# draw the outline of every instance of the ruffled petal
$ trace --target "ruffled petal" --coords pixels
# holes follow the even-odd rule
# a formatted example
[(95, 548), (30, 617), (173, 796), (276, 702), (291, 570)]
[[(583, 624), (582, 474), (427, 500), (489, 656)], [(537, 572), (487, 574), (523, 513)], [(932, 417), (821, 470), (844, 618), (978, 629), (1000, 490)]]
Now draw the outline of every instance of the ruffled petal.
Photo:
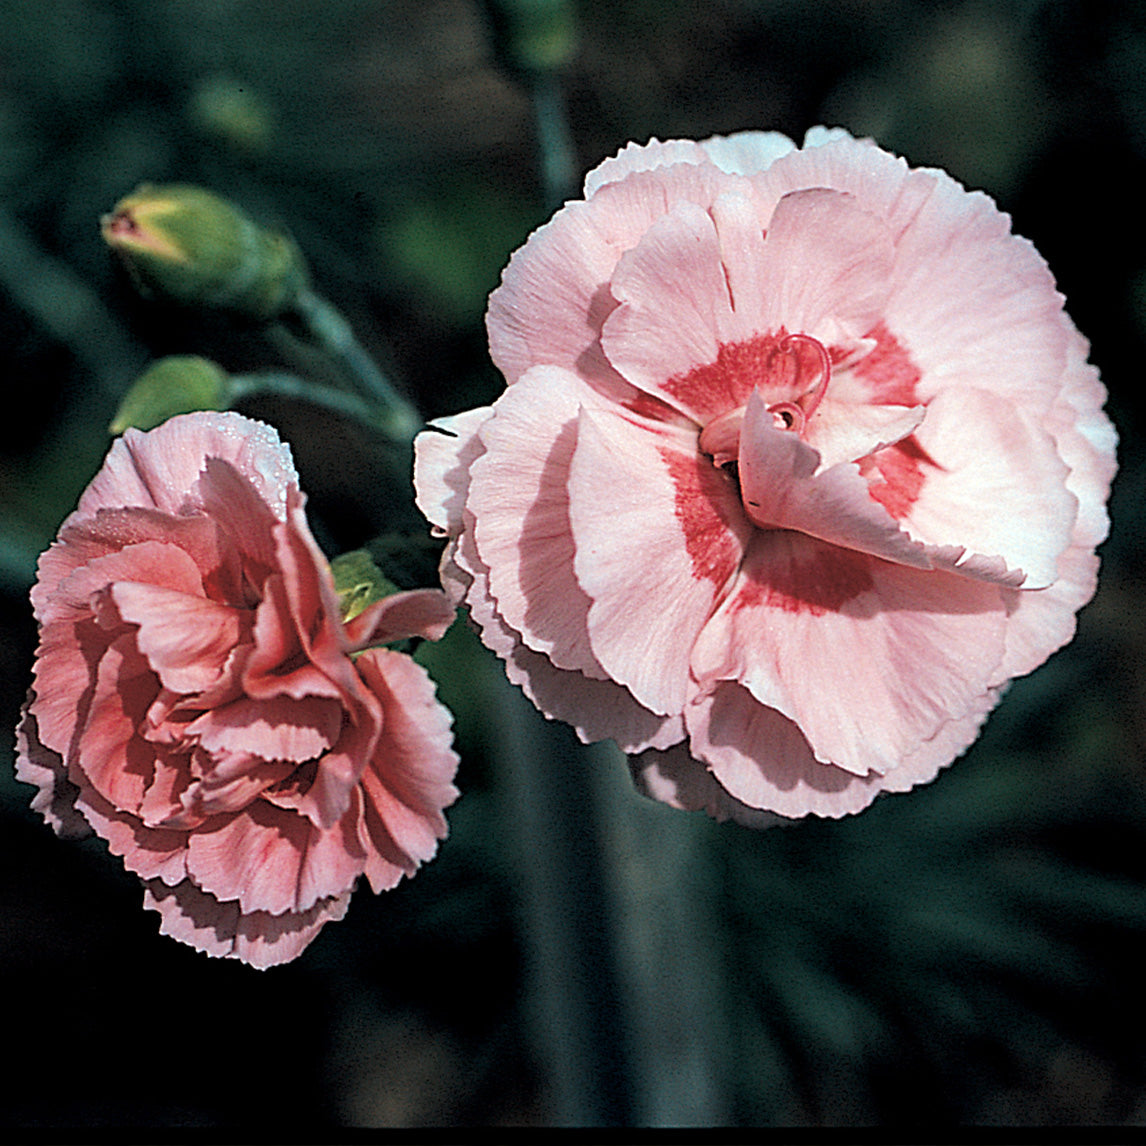
[(485, 449), (477, 431), (492, 413), (492, 407), (480, 407), (458, 415), (432, 420), (428, 428), (415, 437), (414, 481), (417, 506), (431, 524), (437, 536), (456, 536), (462, 528), (462, 514), (469, 485), (469, 469), (472, 463)]
[(820, 470), (820, 454), (791, 431), (779, 429), (759, 394), (754, 393), (748, 404), (740, 435), (738, 470), (745, 511), (761, 527), (794, 530), (843, 547), (918, 568), (933, 567), (925, 547), (907, 536), (883, 506), (869, 497), (867, 484), (856, 465), (847, 462)]
[(36, 786), (38, 791), (31, 804), (32, 810), (41, 815), (57, 834), (64, 838), (79, 838), (91, 834), (92, 828), (76, 809), (75, 804), (79, 789), (67, 779), (67, 768), (61, 755), (42, 744), (39, 738), (36, 718), (30, 707), (30, 700), (25, 705), (16, 733), (16, 749), (15, 773), (18, 780)]
[(582, 403), (602, 405), (590, 387), (566, 371), (540, 367), (525, 376), (504, 394), (479, 432), (487, 450), (472, 464), (468, 508), (476, 520), (473, 530), (477, 551), (489, 573), (489, 590), (502, 617), (528, 647), (547, 656), (556, 667), (576, 670), (592, 677), (605, 677), (588, 640), (587, 615), (591, 602), (574, 575), (574, 538), (569, 519), (569, 469), (577, 437), (577, 416)]
[(680, 741), (685, 736), (681, 716), (663, 717), (640, 705), (626, 688), (610, 680), (592, 679), (579, 672), (557, 669), (544, 655), (531, 652), (497, 612), (495, 604), (488, 592), (487, 572), (472, 550), (469, 533), (460, 538), (459, 558), (472, 573), (463, 573), (470, 583), (466, 599), (472, 620), (478, 628), (485, 644), (504, 660), (507, 677), (524, 692), (547, 719), (568, 722), (584, 744), (612, 737), (625, 752), (640, 752), (647, 748), (665, 748)]
[(261, 498), (279, 518), (285, 516), (286, 492), (299, 481), (289, 450), (272, 427), (231, 412), (214, 413), (204, 412), (173, 417), (147, 433), (131, 428), (113, 444), (101, 470), (86, 489), (67, 524), (91, 515), (101, 508), (152, 507), (176, 515), (201, 507), (193, 491), (208, 459), (217, 458), (229, 463), (253, 485)]
[(719, 822), (731, 820), (749, 827), (762, 828), (783, 825), (789, 821), (773, 813), (749, 807), (736, 799), (720, 785), (702, 762), (694, 757), (686, 746), (682, 745), (665, 751), (651, 749), (629, 758), (630, 771), (637, 790), (647, 797), (684, 811), (704, 811)]
[(700, 683), (738, 680), (761, 702), (793, 720), (810, 743), (815, 758), (858, 774), (887, 773), (944, 723), (971, 710), (989, 689), (1003, 654), (1004, 608), (998, 587), (940, 571), (925, 572), (837, 548), (801, 534), (777, 531), (757, 533), (733, 590), (698, 637), (692, 669)]
[(640, 704), (664, 716), (680, 712), (691, 690), (689, 656), (692, 643), (737, 568), (751, 532), (732, 481), (697, 454), (695, 435), (605, 411), (584, 409), (578, 423), (576, 449), (569, 474), (570, 518), (576, 543), (573, 564), (579, 582), (592, 600), (587, 622), (593, 651), (612, 679), (626, 686)]
[(274, 915), (264, 912), (242, 913), (236, 902), (222, 903), (185, 880), (172, 888), (155, 879), (144, 883), (144, 908), (158, 912), (161, 918), (159, 931), (212, 957), (235, 958), (260, 970), (298, 958), (326, 923), (342, 919), (348, 907), (350, 892), (319, 902), (305, 912)]
[[(359, 656), (356, 666), (366, 684), (383, 708), (383, 730), (362, 778), (362, 791), (367, 813), (362, 821), (365, 871), (376, 891), (390, 884), (390, 863), (379, 870), (372, 853), (384, 858), (395, 853), (388, 844), (392, 843), (404, 858), (403, 869), (408, 873), (433, 857), (448, 829), (443, 812), (460, 795), (453, 782), (460, 759), (451, 747), (451, 715), (436, 699), (434, 684), (424, 670), (408, 657), (386, 650), (372, 649)], [(377, 827), (384, 827), (385, 839), (377, 840)]]
[(1052, 437), (1004, 399), (981, 389), (969, 387), (945, 391), (931, 402), (915, 438), (929, 460), (923, 464), (924, 482), (900, 521), (912, 536), (933, 546), (964, 546), (969, 553), (1001, 559), (1009, 569), (1025, 573), (1024, 589), (1043, 588), (1055, 582), (1058, 557), (1069, 545), (1079, 503), (1066, 484), (1068, 472)]
[(201, 747), (213, 756), (217, 754), (225, 758), (238, 754), (246, 754), (259, 760), (302, 762), (317, 758), (332, 747), (339, 737), (343, 716), (342, 707), (336, 699), (324, 697), (277, 697), (262, 701), (241, 697), (228, 704), (213, 708), (187, 725), (185, 732), (187, 737), (196, 737)]
[(120, 580), (111, 586), (111, 597), (124, 622), (137, 626), (136, 645), (164, 686), (176, 693), (201, 692), (217, 682), (235, 646), (248, 641), (252, 622), (250, 614), (202, 597), (148, 584)]
[(441, 639), (457, 617), (455, 605), (443, 591), (431, 589), (420, 589), (395, 593), (369, 606), (344, 626), (350, 651), (356, 651), (373, 644), (384, 644), (416, 637), (432, 640)]
[(187, 835), (187, 873), (196, 886), (218, 900), (235, 900), (243, 914), (260, 911), (274, 915), (306, 911), (322, 898), (337, 896), (351, 889), (362, 868), (363, 855), (353, 823), (336, 824), (327, 832), (319, 831), (308, 819), (259, 799), (238, 815), (224, 818), (217, 826), (205, 827)]

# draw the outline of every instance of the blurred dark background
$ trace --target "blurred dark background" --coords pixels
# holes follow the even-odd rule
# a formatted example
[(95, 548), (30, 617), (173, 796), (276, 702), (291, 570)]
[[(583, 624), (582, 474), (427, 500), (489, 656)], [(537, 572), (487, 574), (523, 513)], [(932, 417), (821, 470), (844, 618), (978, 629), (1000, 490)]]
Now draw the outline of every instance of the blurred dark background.
[[(992, 194), (1048, 260), (1108, 385), (1122, 444), (1102, 586), (1071, 646), (1013, 688), (977, 745), (933, 784), (849, 819), (754, 833), (641, 801), (609, 748), (577, 751), (570, 736), (537, 720), (463, 625), (421, 653), (456, 715), (462, 793), (440, 856), (403, 887), (376, 899), (366, 888), (295, 964), (265, 972), (206, 958), (160, 935), (137, 885), (100, 842), (62, 843), (27, 809), (32, 790), (13, 780), (7, 737), (0, 769), (0, 987), (11, 1061), (0, 1077), (0, 1126), (272, 1127), (609, 1124), (722, 1125), (1146, 1124), (1146, 883), (1146, 589), (1142, 569), (1146, 508), (1139, 398), (1146, 333), (1146, 6), (1097, 0), (960, 1), (667, 0), (0, 0), (0, 349), (9, 414), (0, 420), (0, 726), (14, 727), (36, 638), (27, 599), (36, 558), (101, 462), (118, 397), (151, 359), (166, 353), (205, 353), (235, 371), (275, 365), (281, 350), (260, 327), (140, 300), (100, 240), (98, 218), (141, 181), (201, 182), (296, 236), (316, 282), (427, 418), (492, 400), (502, 385), (485, 351), (483, 304), (509, 254), (550, 212), (563, 156), (577, 177), (629, 141), (777, 128), (799, 140), (813, 123), (839, 124)], [(317, 538), (334, 555), (409, 519), (409, 492), (387, 482), (371, 439), (314, 407), (263, 398), (243, 410), (274, 422), (293, 445)]]

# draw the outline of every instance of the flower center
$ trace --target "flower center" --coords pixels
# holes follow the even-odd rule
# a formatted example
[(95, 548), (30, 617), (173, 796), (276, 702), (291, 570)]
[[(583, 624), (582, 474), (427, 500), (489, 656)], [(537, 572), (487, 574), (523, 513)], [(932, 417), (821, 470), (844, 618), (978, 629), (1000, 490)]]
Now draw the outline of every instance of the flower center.
[[(799, 397), (770, 404), (767, 409), (773, 416), (777, 428), (802, 435), (807, 424), (823, 399), (832, 374), (831, 358), (823, 344), (810, 335), (798, 333), (785, 335), (768, 354), (763, 377), (757, 385), (760, 390), (780, 386), (790, 387), (798, 393)], [(711, 457), (716, 467), (725, 468), (737, 462), (740, 431), (746, 407), (737, 407), (715, 418), (704, 427), (699, 438), (700, 450)], [(805, 347), (811, 351), (815, 373), (810, 385), (806, 380), (809, 355), (802, 352)]]

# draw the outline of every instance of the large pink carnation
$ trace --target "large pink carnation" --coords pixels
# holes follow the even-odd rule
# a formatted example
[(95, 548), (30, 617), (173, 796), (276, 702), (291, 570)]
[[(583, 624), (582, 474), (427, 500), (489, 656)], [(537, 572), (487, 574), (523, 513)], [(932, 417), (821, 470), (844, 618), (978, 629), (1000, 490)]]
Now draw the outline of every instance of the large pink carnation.
[(1008, 679), (1031, 671), (1073, 635), (1076, 611), (1093, 595), (1116, 437), (1102, 410), (1105, 392), (1044, 262), (986, 196), (835, 130), (813, 129), (801, 150), (777, 133), (629, 146), (587, 176), (584, 200), (569, 203), (514, 256), (488, 308), (491, 353), (510, 385), (494, 406), (443, 419), (419, 438), (416, 478), (423, 513), (449, 539), (442, 575), (518, 683), (547, 716), (571, 722), (585, 741), (611, 736), (627, 752), (640, 787), (666, 802), (755, 823), (812, 813), (836, 817), (930, 779), (970, 744)]
[(453, 608), (439, 590), (405, 592), (383, 599), (344, 625), (329, 566), (311, 536), (289, 451), (270, 427), (230, 413), (180, 416), (147, 433), (128, 430), (42, 557), (32, 598), (41, 633), (32, 692), (18, 734), (18, 775), (41, 788), (32, 805), (62, 834), (96, 831), (145, 884), (145, 904), (161, 915), (161, 931), (203, 951), (264, 967), (295, 958), (328, 920), (342, 917), (357, 878), (364, 873), (375, 891), (391, 887), (433, 855), (447, 828), (442, 812), (456, 797), (450, 719), (425, 672), (406, 655), (373, 646), (415, 635), (438, 638), (453, 618)]

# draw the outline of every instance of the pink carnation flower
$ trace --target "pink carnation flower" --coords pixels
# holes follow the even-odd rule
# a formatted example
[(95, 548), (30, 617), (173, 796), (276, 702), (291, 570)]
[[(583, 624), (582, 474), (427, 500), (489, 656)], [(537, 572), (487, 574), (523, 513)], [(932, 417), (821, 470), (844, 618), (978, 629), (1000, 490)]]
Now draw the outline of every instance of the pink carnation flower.
[(800, 148), (774, 132), (629, 146), (587, 176), (584, 200), (569, 203), (514, 255), (488, 307), (491, 354), (510, 385), (494, 405), (442, 420), (417, 440), (419, 506), (449, 539), (442, 576), (515, 680), (547, 716), (571, 722), (585, 741), (611, 736), (630, 756), (639, 786), (668, 803), (754, 824), (811, 813), (836, 817), (930, 779), (970, 744), (1008, 679), (1031, 671), (1073, 635), (1076, 611), (1093, 595), (1116, 437), (1102, 410), (1105, 392), (1044, 262), (983, 193), (970, 193), (939, 170), (916, 170), (870, 143), (821, 127)]
[(33, 687), (18, 734), (18, 776), (41, 789), (32, 804), (61, 835), (96, 831), (145, 884), (144, 904), (161, 915), (161, 931), (206, 953), (265, 967), (297, 957), (326, 921), (343, 916), (357, 878), (364, 873), (376, 892), (390, 887), (432, 857), (447, 828), (442, 812), (456, 797), (450, 719), (424, 670), (404, 654), (372, 646), (415, 635), (438, 638), (450, 624), (454, 609), (438, 589), (397, 593), (343, 624), (329, 566), (311, 536), (289, 451), (270, 427), (232, 413), (177, 416), (149, 433), (127, 430), (42, 558), (32, 600), (41, 631)]

